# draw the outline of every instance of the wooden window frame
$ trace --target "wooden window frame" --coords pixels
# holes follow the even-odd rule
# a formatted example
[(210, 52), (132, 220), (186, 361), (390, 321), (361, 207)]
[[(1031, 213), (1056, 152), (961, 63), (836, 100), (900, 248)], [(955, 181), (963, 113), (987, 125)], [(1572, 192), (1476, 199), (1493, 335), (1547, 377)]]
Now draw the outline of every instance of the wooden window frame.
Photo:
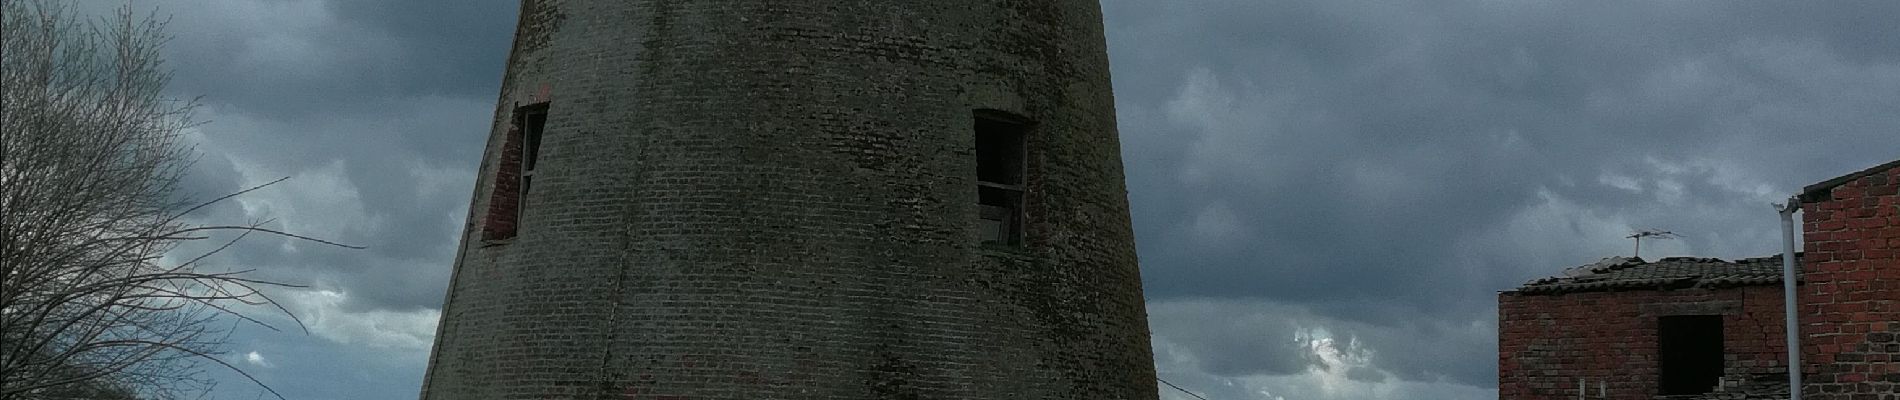
[[(1021, 246), (1025, 240), (1028, 169), (1028, 137), (1033, 126), (1026, 118), (995, 110), (977, 110), (973, 112), (972, 124), (977, 174), (978, 223), (982, 231), (979, 237), (983, 244), (1013, 247)], [(1005, 167), (1000, 176), (984, 177), (986, 173), (993, 175), (999, 173), (992, 163), (1014, 163)], [(994, 154), (997, 147), (1012, 154)]]

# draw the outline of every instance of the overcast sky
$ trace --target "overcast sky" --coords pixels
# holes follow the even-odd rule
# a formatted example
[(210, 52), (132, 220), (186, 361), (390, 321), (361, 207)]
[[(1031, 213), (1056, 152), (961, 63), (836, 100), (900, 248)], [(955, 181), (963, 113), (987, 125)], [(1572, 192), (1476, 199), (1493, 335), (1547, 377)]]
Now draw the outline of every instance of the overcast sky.
[[(1774, 203), (1813, 183), (1900, 157), (1900, 2), (1668, 1), (1103, 1), (1124, 154), (1160, 377), (1213, 399), (1495, 399), (1495, 294), (1527, 280), (1632, 250), (1624, 235), (1640, 227), (1672, 230), (1683, 238), (1644, 244), (1645, 254), (1736, 258), (1775, 254), (1780, 247)], [(266, 220), (294, 232), (371, 247), (359, 252), (256, 237), (218, 259), (220, 267), (258, 267), (271, 277), (312, 285), (281, 296), (311, 333), (238, 328), (229, 357), (292, 399), (406, 399), (417, 394), (515, 23), (515, 1), (202, 0), (138, 3), (171, 16), (169, 62), (177, 73), (169, 92), (203, 102), (193, 140), (201, 154), (187, 188), (207, 198), (288, 175), (293, 179), (198, 216), (203, 221)], [(216, 398), (255, 399), (257, 387), (222, 373)], [(1163, 399), (1188, 398), (1165, 388)]]

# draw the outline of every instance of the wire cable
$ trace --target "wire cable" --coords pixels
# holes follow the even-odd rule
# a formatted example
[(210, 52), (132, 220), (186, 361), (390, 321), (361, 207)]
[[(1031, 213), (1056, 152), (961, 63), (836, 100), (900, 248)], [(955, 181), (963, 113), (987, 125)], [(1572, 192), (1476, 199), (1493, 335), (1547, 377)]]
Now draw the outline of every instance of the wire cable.
[(1209, 400), (1205, 398), (1169, 382), (1157, 376), (1157, 380), (1166, 385), (1184, 393), (1197, 399), (1204, 400)]

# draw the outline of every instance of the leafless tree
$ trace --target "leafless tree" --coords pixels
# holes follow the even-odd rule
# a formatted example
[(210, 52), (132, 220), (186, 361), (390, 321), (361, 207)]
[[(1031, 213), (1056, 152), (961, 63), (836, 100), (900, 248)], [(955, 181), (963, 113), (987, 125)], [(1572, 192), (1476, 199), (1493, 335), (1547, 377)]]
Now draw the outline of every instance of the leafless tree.
[[(169, 78), (158, 53), (166, 38), (162, 21), (121, 8), (115, 16), (87, 22), (65, 3), (50, 1), (0, 0), (0, 133), (0, 399), (103, 398), (174, 398), (208, 389), (205, 366), (221, 366), (251, 377), (220, 357), (230, 323), (268, 324), (245, 314), (261, 306), (290, 314), (259, 289), (292, 285), (253, 278), (248, 270), (213, 271), (199, 264), (249, 234), (270, 234), (333, 244), (264, 228), (261, 223), (225, 226), (189, 223), (184, 217), (204, 207), (257, 188), (199, 203), (182, 202), (178, 184), (194, 153), (180, 142), (195, 103), (167, 98), (161, 92)], [(182, 254), (181, 243), (217, 239), (213, 251)]]

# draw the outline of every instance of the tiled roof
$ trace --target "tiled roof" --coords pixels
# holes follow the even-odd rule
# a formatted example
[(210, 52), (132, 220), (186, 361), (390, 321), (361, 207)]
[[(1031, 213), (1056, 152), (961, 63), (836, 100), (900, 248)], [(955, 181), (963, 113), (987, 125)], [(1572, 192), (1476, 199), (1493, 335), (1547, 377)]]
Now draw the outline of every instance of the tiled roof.
[(1712, 258), (1672, 257), (1653, 262), (1631, 257), (1610, 257), (1596, 263), (1568, 269), (1561, 275), (1534, 280), (1516, 289), (1519, 294), (1544, 294), (1642, 289), (1707, 288), (1780, 284), (1782, 275), (1781, 259), (1779, 255), (1730, 261)]

